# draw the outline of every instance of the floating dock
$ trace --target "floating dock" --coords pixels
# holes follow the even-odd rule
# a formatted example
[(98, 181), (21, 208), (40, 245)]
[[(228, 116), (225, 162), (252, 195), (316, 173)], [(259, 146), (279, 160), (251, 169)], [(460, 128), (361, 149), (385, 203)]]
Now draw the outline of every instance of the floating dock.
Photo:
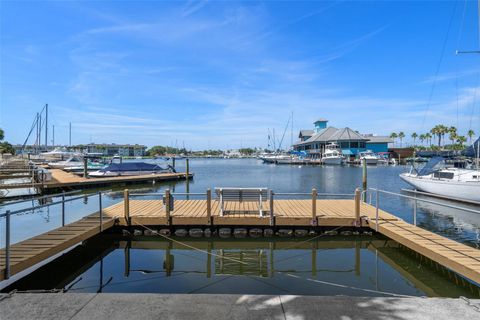
[[(52, 174), (52, 180), (45, 182), (18, 183), (12, 184), (0, 184), (0, 189), (39, 188), (46, 192), (61, 189), (84, 189), (121, 184), (144, 183), (156, 181), (167, 181), (191, 179), (194, 175), (191, 173), (165, 173), (131, 176), (123, 176), (99, 178), (86, 178), (58, 169), (51, 169), (49, 170)], [(16, 175), (14, 178), (18, 178)]]
[(56, 254), (113, 226), (121, 226), (142, 229), (147, 226), (156, 230), (164, 229), (172, 231), (177, 228), (197, 228), (206, 229), (229, 228), (259, 228), (263, 230), (298, 229), (317, 231), (334, 227), (369, 228), (373, 231), (377, 231), (404, 246), (426, 257), (476, 283), (480, 283), (480, 250), (459, 243), (410, 224), (395, 216), (382, 210), (378, 210), (378, 221), (376, 207), (360, 201), (358, 196), (353, 200), (288, 200), (276, 199), (263, 208), (265, 213), (261, 217), (258, 211), (257, 202), (228, 202), (224, 209), (231, 213), (221, 215), (220, 203), (217, 199), (203, 200), (175, 200), (172, 207), (164, 205), (162, 200), (131, 200), (126, 190), (124, 200), (101, 211), (101, 215), (97, 212), (76, 222), (10, 246), (10, 259), (9, 270), (7, 270), (5, 249), (0, 250), (0, 280), (24, 270)]

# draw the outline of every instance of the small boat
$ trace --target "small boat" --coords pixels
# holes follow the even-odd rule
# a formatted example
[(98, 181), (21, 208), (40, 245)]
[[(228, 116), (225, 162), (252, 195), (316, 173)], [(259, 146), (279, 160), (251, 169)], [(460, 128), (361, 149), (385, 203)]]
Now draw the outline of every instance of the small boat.
[(50, 161), (55, 161), (68, 159), (72, 157), (79, 156), (81, 155), (79, 153), (71, 152), (64, 148), (62, 148), (58, 147), (53, 150), (48, 152), (44, 152), (40, 154), (45, 160)]
[(125, 163), (112, 163), (102, 169), (90, 173), (89, 176), (92, 177), (105, 177), (126, 176), (147, 175), (151, 174), (166, 173), (174, 173), (175, 169), (169, 165), (165, 168), (163, 168), (156, 164), (152, 164), (143, 162), (127, 162)]
[(365, 160), (367, 165), (377, 165), (378, 163), (379, 158), (378, 157), (376, 154), (369, 150), (362, 152), (359, 153), (359, 158), (361, 161)]
[(322, 163), (326, 165), (341, 165), (345, 161), (345, 157), (343, 155), (341, 150), (338, 146), (338, 145), (334, 143), (330, 143), (325, 147), (325, 151), (321, 159), (321, 163)]
[[(105, 166), (105, 164), (98, 163), (94, 162), (88, 162), (87, 165), (87, 171), (96, 171), (104, 168)], [(79, 165), (67, 167), (63, 168), (64, 171), (69, 172), (83, 172), (84, 168), (83, 164), (81, 165)]]
[(437, 165), (445, 161), (443, 157), (435, 157), (430, 160), (419, 172), (412, 166), (410, 172), (400, 174), (400, 178), (418, 190), (443, 196), (472, 201), (480, 201), (480, 169), (468, 169), (451, 167), (437, 168)]
[(79, 166), (83, 166), (83, 160), (77, 157), (70, 157), (68, 160), (55, 162), (49, 162), (48, 164), (49, 168), (56, 169), (63, 169), (67, 167)]

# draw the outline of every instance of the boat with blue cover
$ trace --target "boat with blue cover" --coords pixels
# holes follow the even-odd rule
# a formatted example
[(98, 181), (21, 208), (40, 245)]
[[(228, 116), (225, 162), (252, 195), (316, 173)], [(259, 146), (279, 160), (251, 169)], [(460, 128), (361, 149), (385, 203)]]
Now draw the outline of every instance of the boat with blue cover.
[(165, 169), (156, 164), (152, 164), (143, 162), (127, 162), (125, 163), (112, 163), (104, 168), (90, 173), (89, 176), (94, 177), (104, 177), (127, 176), (131, 176), (144, 175), (164, 173), (175, 173), (176, 171), (172, 166), (168, 165)]

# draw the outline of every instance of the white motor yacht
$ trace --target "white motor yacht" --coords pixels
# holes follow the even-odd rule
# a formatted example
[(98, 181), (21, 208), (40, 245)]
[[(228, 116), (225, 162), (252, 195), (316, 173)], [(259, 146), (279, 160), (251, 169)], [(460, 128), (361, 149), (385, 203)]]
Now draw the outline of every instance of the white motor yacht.
[(378, 156), (376, 154), (369, 150), (362, 152), (359, 153), (359, 158), (361, 161), (365, 160), (367, 165), (377, 165), (379, 160)]
[(325, 147), (325, 151), (321, 159), (321, 163), (328, 165), (342, 165), (345, 159), (340, 148), (339, 148), (337, 144), (333, 143), (330, 143)]
[(75, 156), (79, 156), (79, 154), (74, 152), (70, 152), (65, 148), (63, 148), (58, 147), (53, 150), (48, 152), (45, 152), (40, 154), (45, 160), (50, 161), (56, 161), (61, 160), (63, 161), (70, 158)]

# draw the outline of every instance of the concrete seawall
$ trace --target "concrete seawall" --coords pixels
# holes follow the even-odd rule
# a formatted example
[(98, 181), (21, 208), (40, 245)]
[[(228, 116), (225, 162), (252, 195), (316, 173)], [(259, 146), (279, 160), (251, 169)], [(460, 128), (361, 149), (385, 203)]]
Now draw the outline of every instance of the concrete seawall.
[(10, 296), (5, 294), (0, 295), (0, 312), (2, 320), (19, 319), (139, 319), (145, 320), (150, 319), (276, 319), (408, 319), (416, 320), (425, 319), (447, 320), (454, 319), (476, 319), (480, 317), (480, 300), (434, 298), (366, 297), (333, 296), (239, 295), (197, 294), (193, 295), (177, 294), (145, 294), (73, 293), (16, 293)]

